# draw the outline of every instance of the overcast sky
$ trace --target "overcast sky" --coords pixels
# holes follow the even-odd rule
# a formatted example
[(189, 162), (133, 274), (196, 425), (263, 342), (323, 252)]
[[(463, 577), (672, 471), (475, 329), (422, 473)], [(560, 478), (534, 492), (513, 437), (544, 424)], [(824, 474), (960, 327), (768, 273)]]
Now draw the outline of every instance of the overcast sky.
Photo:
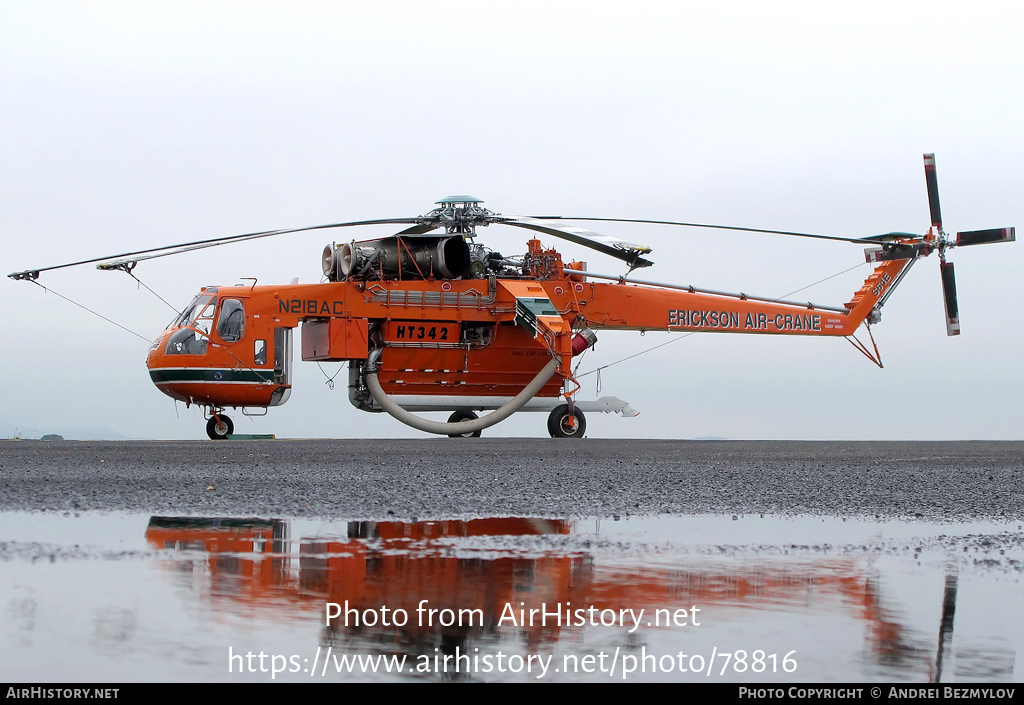
[[(1024, 70), (1019, 37), (1024, 11), (1017, 2), (754, 3), (574, 2), (378, 2), (374, 3), (58, 2), (0, 0), (0, 227), (4, 273), (201, 238), (356, 219), (416, 216), (450, 193), (472, 193), (496, 212), (685, 220), (859, 237), (897, 230), (924, 233), (930, 224), (921, 154), (935, 152), (946, 231), (1022, 225)], [(937, 256), (919, 262), (873, 328), (886, 369), (876, 368), (842, 339), (698, 334), (602, 371), (600, 393), (621, 397), (643, 412), (635, 418), (590, 415), (590, 437), (825, 439), (1020, 439), (1024, 379), (1020, 306), (1024, 244), (954, 249), (963, 335), (946, 338)], [(203, 417), (153, 388), (144, 365), (147, 343), (33, 285), (4, 278), (0, 346), (5, 396), (0, 425), (36, 434), (97, 424), (137, 438), (205, 438)], [(654, 247), (646, 278), (770, 296), (784, 295), (864, 262), (861, 247), (760, 235), (609, 224), (597, 230)], [(322, 232), (145, 262), (134, 273), (154, 291), (180, 308), (206, 283), (318, 281), (323, 244), (337, 236)], [(389, 417), (358, 412), (347, 401), (344, 370), (332, 392), (324, 382), (340, 366), (297, 362), (292, 400), (253, 422), (234, 414), (237, 431), (292, 437), (422, 436)], [(40, 282), (152, 340), (174, 315), (166, 305), (122, 273), (84, 267), (45, 274)], [(667, 341), (667, 334), (603, 333), (580, 367), (584, 372)], [(797, 295), (817, 303), (841, 306), (871, 271), (866, 264)], [(546, 436), (544, 414), (520, 414), (485, 434)], [(525, 251), (524, 230), (492, 227), (484, 232), (488, 244), (506, 254)], [(619, 262), (558, 242), (547, 242), (599, 272), (621, 273)], [(596, 398), (596, 375), (589, 375), (580, 398)], [(367, 229), (359, 238), (390, 234), (387, 229)]]

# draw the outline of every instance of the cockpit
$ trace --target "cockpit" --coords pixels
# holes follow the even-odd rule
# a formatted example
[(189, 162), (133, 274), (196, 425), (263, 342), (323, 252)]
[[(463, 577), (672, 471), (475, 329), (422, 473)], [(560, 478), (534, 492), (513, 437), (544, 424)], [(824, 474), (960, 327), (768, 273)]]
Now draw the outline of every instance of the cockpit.
[(212, 330), (225, 343), (239, 342), (245, 335), (245, 307), (242, 299), (232, 298), (224, 298), (218, 309), (217, 289), (208, 288), (194, 298), (190, 304), (167, 326), (167, 330), (175, 330), (166, 340), (164, 352), (170, 355), (202, 355), (206, 353)]
[(146, 362), (152, 380), (161, 391), (177, 400), (208, 407), (211, 415), (207, 430), (210, 437), (218, 439), (230, 436), (233, 428), (229, 418), (222, 413), (226, 407), (242, 408), (245, 414), (286, 403), (291, 391), (292, 327), (279, 325), (275, 316), (260, 315), (259, 301), (253, 297), (251, 288), (231, 287), (205, 287), (174, 319), (151, 347)]
[(217, 304), (217, 295), (204, 292), (196, 297), (168, 327), (168, 329), (177, 329), (167, 340), (164, 352), (168, 354), (203, 355), (206, 351)]

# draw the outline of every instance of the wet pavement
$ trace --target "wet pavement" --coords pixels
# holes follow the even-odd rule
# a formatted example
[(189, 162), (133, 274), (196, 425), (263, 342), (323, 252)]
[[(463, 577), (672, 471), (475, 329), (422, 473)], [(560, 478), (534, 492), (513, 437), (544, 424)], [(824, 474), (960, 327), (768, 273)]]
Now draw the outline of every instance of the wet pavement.
[(0, 510), (111, 511), (247, 516), (386, 518), (448, 518), (503, 515), (580, 517), (637, 514), (758, 513), (941, 519), (1024, 518), (1024, 442), (919, 443), (650, 441), (585, 439), (580, 444), (550, 439), (427, 439), (417, 440), (233, 441), (216, 442), (0, 442)]
[(0, 641), (6, 654), (1, 681), (482, 681), (915, 682), (1014, 682), (1024, 667), (1024, 618), (1016, 608), (1024, 597), (1024, 443), (885, 443), (715, 442), (498, 439), (426, 439), (422, 441), (0, 442)]

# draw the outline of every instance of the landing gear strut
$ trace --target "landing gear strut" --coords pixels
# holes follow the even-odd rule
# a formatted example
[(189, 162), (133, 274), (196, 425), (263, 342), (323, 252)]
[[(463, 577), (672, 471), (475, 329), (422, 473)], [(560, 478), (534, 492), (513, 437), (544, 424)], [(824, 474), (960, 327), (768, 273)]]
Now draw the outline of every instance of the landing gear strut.
[[(456, 423), (468, 420), (474, 420), (479, 418), (477, 414), (468, 410), (457, 410), (451, 414), (447, 423)], [(481, 436), (481, 430), (459, 434), (448, 434), (450, 438), (475, 438)]]
[(569, 404), (562, 404), (552, 410), (547, 421), (548, 432), (552, 438), (582, 438), (586, 430), (586, 422), (583, 412), (578, 408), (574, 406), (570, 412)]
[(212, 414), (207, 423), (207, 434), (211, 440), (226, 440), (233, 432), (233, 423), (228, 416), (221, 414)]

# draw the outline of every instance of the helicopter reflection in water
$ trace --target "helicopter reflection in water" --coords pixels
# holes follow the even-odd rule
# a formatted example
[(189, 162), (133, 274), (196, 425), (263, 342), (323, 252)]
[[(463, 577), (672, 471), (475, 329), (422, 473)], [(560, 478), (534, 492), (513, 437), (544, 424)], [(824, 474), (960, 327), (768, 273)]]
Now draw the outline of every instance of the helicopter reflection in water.
[[(682, 614), (685, 620), (660, 631), (687, 632), (685, 619), (738, 620), (730, 608), (780, 614), (839, 614), (863, 624), (869, 661), (878, 673), (901, 677), (910, 674), (939, 682), (952, 634), (957, 588), (956, 573), (947, 576), (938, 641), (902, 624), (900, 615), (882, 606), (878, 576), (861, 558), (824, 556), (812, 561), (786, 562), (756, 557), (726, 564), (704, 556), (686, 556), (685, 564), (615, 563), (596, 558), (585, 541), (573, 542), (573, 522), (560, 519), (508, 518), (404, 522), (349, 521), (343, 535), (291, 539), (289, 523), (282, 520), (152, 517), (146, 532), (147, 542), (159, 549), (199, 553), (194, 556), (172, 556), (176, 568), (206, 575), (210, 588), (201, 592), (220, 611), (267, 612), (269, 617), (324, 621), (325, 605), (336, 604), (338, 616), (323, 625), (319, 646), (414, 656), (490, 650), (513, 643), (529, 653), (556, 647), (586, 649), (585, 629), (562, 619), (517, 619), (523, 613), (589, 608), (599, 611)], [(1001, 654), (987, 664), (1003, 663), (1012, 674), (1014, 657)], [(388, 620), (384, 607), (393, 615), (405, 611), (406, 620)], [(433, 620), (422, 619), (424, 605), (435, 611)], [(442, 617), (462, 614), (476, 618), (455, 620)], [(744, 611), (738, 621), (753, 619)]]

